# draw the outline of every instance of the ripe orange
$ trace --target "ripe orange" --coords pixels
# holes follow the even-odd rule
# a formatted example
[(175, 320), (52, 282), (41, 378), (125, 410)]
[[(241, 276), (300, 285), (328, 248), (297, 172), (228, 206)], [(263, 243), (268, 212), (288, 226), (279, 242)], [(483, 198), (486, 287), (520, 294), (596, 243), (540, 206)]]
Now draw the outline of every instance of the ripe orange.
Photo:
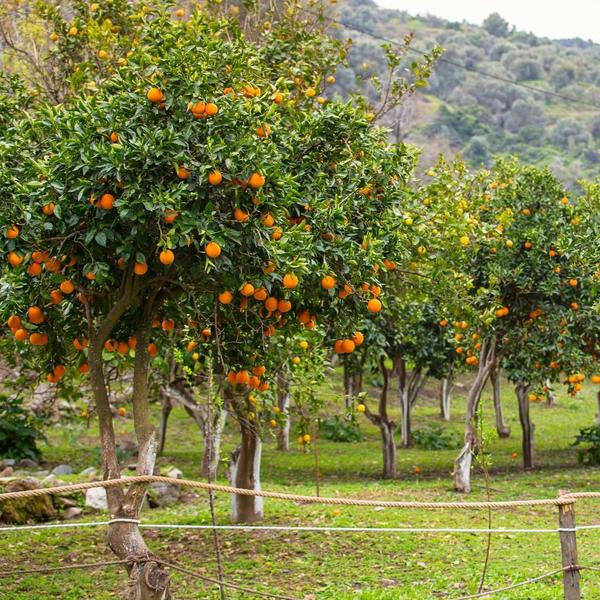
[(322, 278), (321, 283), (321, 284), (324, 289), (331, 289), (335, 287), (336, 283), (336, 279), (329, 275), (327, 275)]
[(496, 311), (496, 317), (501, 318), (502, 318), (509, 314), (509, 312), (510, 312), (508, 307), (502, 307)]
[(101, 208), (105, 210), (109, 210), (113, 208), (115, 200), (115, 197), (111, 194), (107, 193), (102, 195), (99, 201), (99, 205)]
[(276, 241), (282, 238), (283, 233), (281, 229), (282, 228), (276, 227), (273, 231), (271, 235), (271, 239)]
[(283, 101), (284, 97), (282, 93), (280, 92), (275, 92), (272, 98), (275, 104), (281, 104)]
[(179, 166), (177, 169), (176, 173), (178, 178), (182, 180), (187, 180), (191, 175), (191, 171), (187, 169), (187, 168), (183, 166)]
[(88, 373), (89, 371), (89, 364), (87, 363), (82, 363), (79, 368), (79, 372), (83, 374)]
[(208, 180), (209, 184), (214, 186), (218, 185), (222, 182), (223, 178), (221, 173), (219, 170), (215, 170), (208, 174)]
[(129, 348), (135, 350), (137, 347), (137, 337), (135, 336), (130, 336), (127, 343)]
[(226, 305), (231, 303), (233, 299), (233, 295), (229, 291), (225, 291), (221, 293), (220, 293), (218, 297), (219, 302)]
[(13, 267), (15, 267), (19, 266), (22, 262), (23, 258), (15, 252), (13, 251), (8, 253), (8, 260), (9, 264)]
[(60, 291), (65, 294), (72, 294), (75, 288), (74, 284), (69, 280), (63, 280), (60, 285)]
[(29, 265), (27, 269), (27, 273), (32, 277), (36, 277), (40, 275), (42, 271), (42, 268), (40, 264), (34, 262)]
[(160, 89), (156, 87), (151, 87), (147, 92), (146, 96), (149, 101), (154, 104), (158, 104), (162, 103), (164, 99), (164, 95)]
[(204, 328), (201, 333), (201, 335), (205, 338), (210, 338), (211, 336), (211, 329), (209, 328)]
[(172, 210), (170, 210), (165, 213), (163, 219), (166, 224), (172, 224), (176, 219), (179, 215), (179, 212)]
[(266, 367), (264, 366), (257, 366), (252, 369), (253, 374), (260, 377), (265, 375), (266, 371)]
[(226, 377), (228, 381), (230, 384), (235, 385), (236, 383), (236, 373), (233, 371), (229, 371)]
[(126, 341), (119, 341), (116, 346), (116, 350), (119, 354), (124, 355), (128, 353), (129, 351), (129, 347)]
[(27, 311), (27, 316), (30, 322), (34, 324), (40, 324), (44, 322), (45, 318), (43, 314), (42, 309), (36, 306), (31, 306)]
[(355, 350), (355, 346), (356, 346), (354, 341), (350, 339), (344, 339), (346, 340), (342, 340), (341, 348), (344, 353), (351, 353)]
[(15, 339), (19, 342), (23, 342), (27, 340), (28, 336), (27, 330), (20, 328), (16, 330), (15, 329), (14, 335)]
[(265, 307), (269, 312), (273, 312), (278, 309), (277, 308), (278, 306), (278, 302), (277, 298), (273, 297), (268, 297), (265, 302)]
[(151, 358), (155, 358), (158, 354), (158, 348), (156, 344), (154, 343), (150, 343), (147, 347), (148, 354), (149, 354)]
[(265, 138), (269, 136), (271, 132), (271, 128), (268, 124), (264, 124), (260, 126), (259, 126), (256, 131), (257, 135), (261, 138)]
[(290, 311), (292, 307), (292, 303), (288, 300), (282, 299), (283, 300), (279, 300), (277, 307), (280, 313), (286, 313)]
[(593, 375), (591, 379), (592, 383), (596, 384), (600, 384), (600, 375)]
[(188, 352), (192, 352), (197, 346), (198, 345), (197, 342), (193, 341), (189, 341), (186, 347), (186, 348)]
[(92, 281), (96, 279), (96, 274), (90, 271), (91, 272), (86, 273), (85, 276), (88, 280)]
[(253, 172), (249, 179), (248, 183), (252, 189), (258, 189), (265, 185), (266, 179), (263, 175), (257, 172)]
[(236, 373), (236, 383), (239, 384), (248, 384), (249, 382), (250, 376), (247, 370), (242, 370)]
[(573, 278), (572, 278), (568, 280), (568, 284), (572, 287), (577, 287), (578, 283), (578, 280)]
[(109, 140), (110, 138), (110, 142), (114, 144), (119, 142), (119, 135), (115, 132), (113, 131), (110, 135)]
[(238, 207), (236, 207), (234, 211), (234, 217), (236, 221), (243, 223), (248, 221), (249, 219), (249, 213), (245, 212), (245, 211)]
[(9, 327), (13, 331), (20, 328), (22, 323), (21, 318), (15, 315), (11, 315), (8, 319), (6, 323)]
[(48, 342), (48, 336), (45, 334), (36, 332), (29, 335), (29, 341), (31, 345), (38, 346), (45, 346)]
[(17, 226), (13, 225), (7, 229), (6, 234), (5, 234), (8, 239), (14, 239), (18, 237), (20, 232), (19, 228)]
[(263, 329), (263, 333), (265, 337), (269, 337), (274, 335), (275, 333), (275, 328), (272, 324), (269, 324)]
[(206, 104), (202, 101), (198, 101), (196, 104), (192, 105), (191, 110), (193, 116), (197, 119), (204, 117), (204, 115), (206, 108)]
[(218, 112), (219, 110), (218, 106), (214, 103), (208, 103), (206, 104), (205, 111), (205, 115), (209, 117), (215, 116)]
[(77, 351), (84, 351), (88, 344), (88, 340), (84, 337), (85, 338), (81, 338), (81, 340), (77, 339), (78, 338), (73, 339), (73, 345)]
[(134, 267), (134, 273), (139, 276), (145, 275), (147, 273), (148, 269), (148, 265), (145, 263), (135, 262)]
[(175, 324), (174, 320), (170, 319), (164, 319), (161, 324), (161, 326), (162, 330), (166, 332), (174, 330), (175, 326)]
[(61, 262), (57, 259), (49, 259), (44, 265), (46, 271), (50, 272), (55, 273), (59, 271), (61, 267)]
[(160, 254), (159, 257), (160, 263), (166, 266), (173, 264), (174, 260), (175, 260), (175, 256), (172, 250), (168, 249), (164, 249)]
[(214, 241), (207, 244), (206, 244), (205, 249), (206, 255), (210, 258), (214, 258), (212, 259), (219, 257), (222, 251), (220, 245)]
[(54, 202), (50, 202), (42, 206), (42, 211), (46, 216), (50, 216), (54, 214), (55, 206)]
[(258, 301), (262, 302), (266, 300), (268, 296), (268, 292), (267, 291), (264, 287), (261, 287), (256, 289), (253, 295), (254, 299)]
[(376, 298), (373, 298), (368, 302), (367, 307), (368, 311), (372, 313), (378, 313), (380, 312), (382, 308), (382, 304), (380, 300)]
[(360, 346), (364, 341), (364, 335), (359, 331), (355, 331), (353, 335), (352, 340), (356, 346)]
[(116, 349), (116, 342), (110, 340), (106, 340), (103, 347), (106, 351), (111, 353), (115, 351)]
[(63, 294), (59, 291), (61, 290), (52, 290), (49, 295), (53, 304), (57, 305), (61, 303), (63, 299)]
[(246, 297), (250, 297), (254, 294), (255, 290), (254, 286), (251, 283), (245, 282), (240, 289), (241, 294)]
[(283, 278), (283, 284), (285, 288), (291, 289), (295, 289), (298, 285), (299, 281), (297, 276), (295, 274), (291, 273), (287, 273)]
[(439, 324), (441, 327), (445, 327), (449, 324), (448, 323), (447, 319), (443, 319), (441, 320), (440, 320)]
[(267, 227), (271, 227), (274, 225), (275, 221), (273, 216), (269, 213), (265, 213), (265, 214), (261, 216), (261, 221), (263, 225)]

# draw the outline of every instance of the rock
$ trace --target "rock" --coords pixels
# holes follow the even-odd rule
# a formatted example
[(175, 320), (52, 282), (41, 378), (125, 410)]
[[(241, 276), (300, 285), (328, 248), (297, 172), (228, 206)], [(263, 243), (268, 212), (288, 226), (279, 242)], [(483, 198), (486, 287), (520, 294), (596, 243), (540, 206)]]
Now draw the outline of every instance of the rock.
[(69, 465), (65, 464), (62, 464), (57, 466), (52, 470), (52, 474), (57, 475), (69, 475), (74, 473), (74, 470)]
[(179, 486), (160, 482), (155, 482), (150, 485), (148, 489), (148, 497), (149, 503), (151, 508), (170, 506), (178, 502), (181, 494)]
[[(4, 500), (0, 508), (0, 520), (6, 523), (17, 524), (23, 524), (33, 521), (44, 521), (56, 518), (57, 514), (53, 504), (51, 496), (47, 495), (34, 497)], [(4, 488), (4, 492), (13, 492), (37, 489), (41, 487), (39, 481), (34, 479), (20, 479), (9, 482)]]
[(9, 477), (13, 475), (14, 474), (14, 470), (11, 466), (7, 466), (1, 471), (0, 472), (0, 478), (5, 477)]
[[(39, 470), (41, 471), (36, 471), (32, 476), (39, 479), (43, 479), (44, 477), (48, 476), (50, 472), (47, 470)], [(27, 476), (27, 472), (22, 472), (26, 475), (24, 476)]]
[(166, 476), (171, 478), (182, 479), (183, 475), (182, 471), (175, 467), (170, 467), (166, 472)]
[(33, 468), (39, 466), (37, 465), (39, 464), (31, 459), (25, 458), (18, 461), (15, 466), (18, 468)]
[(98, 470), (94, 467), (90, 466), (79, 473), (79, 476), (83, 477), (87, 477), (90, 480), (94, 479), (97, 475), (98, 474)]
[(6, 458), (2, 460), (0, 460), (0, 469), (3, 469), (7, 467), (14, 467), (16, 463), (16, 459)]
[(81, 508), (73, 506), (74, 507), (69, 507), (62, 513), (61, 518), (64, 520), (68, 520), (77, 518), (81, 516), (83, 512)]
[(106, 490), (100, 487), (98, 488), (91, 488), (86, 491), (85, 502), (85, 506), (97, 510), (101, 510), (103, 511), (108, 510), (108, 504)]
[(65, 484), (65, 482), (59, 479), (53, 474), (48, 474), (45, 478), (41, 480), (41, 485), (46, 488), (51, 487), (57, 487)]
[(55, 505), (59, 505), (57, 506), (61, 508), (67, 508), (76, 507), (79, 505), (75, 501), (69, 498), (61, 496), (57, 497), (55, 497)]

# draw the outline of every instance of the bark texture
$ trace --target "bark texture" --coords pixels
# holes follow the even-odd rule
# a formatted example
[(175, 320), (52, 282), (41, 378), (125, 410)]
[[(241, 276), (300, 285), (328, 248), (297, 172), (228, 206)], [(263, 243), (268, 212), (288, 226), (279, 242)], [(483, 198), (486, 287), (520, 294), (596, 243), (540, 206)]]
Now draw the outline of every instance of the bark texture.
[(490, 373), (490, 380), (492, 385), (493, 397), (493, 401), (495, 413), (495, 419), (497, 432), (500, 438), (508, 438), (510, 435), (510, 429), (506, 424), (504, 418), (501, 400), (501, 370), (496, 364)]
[(411, 419), (412, 409), (426, 380), (427, 372), (418, 366), (415, 366), (411, 372), (407, 372), (407, 366), (405, 360), (401, 357), (394, 358), (394, 368), (398, 378), (398, 395), (401, 412), (401, 443), (404, 448), (409, 447), (412, 439), (412, 428)]
[(452, 383), (450, 378), (443, 378), (440, 383), (440, 415), (443, 421), (449, 422), (451, 417), (451, 405)]
[(528, 394), (530, 385), (525, 382), (518, 382), (515, 387), (519, 409), (519, 415), (522, 431), (523, 468), (527, 470), (533, 468), (534, 464), (534, 450), (533, 446), (534, 432), (534, 426), (530, 418), (530, 404)]

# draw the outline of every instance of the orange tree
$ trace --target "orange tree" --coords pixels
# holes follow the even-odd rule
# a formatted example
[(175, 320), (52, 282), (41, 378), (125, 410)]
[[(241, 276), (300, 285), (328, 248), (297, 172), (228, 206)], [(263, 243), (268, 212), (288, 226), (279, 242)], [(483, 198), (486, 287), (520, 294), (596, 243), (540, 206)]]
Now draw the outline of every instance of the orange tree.
[(457, 341), (457, 352), (475, 357), (479, 372), (468, 399), (465, 442), (455, 465), (455, 487), (461, 491), (470, 491), (470, 456), (478, 445), (473, 421), (482, 388), (495, 363), (503, 368), (509, 380), (515, 385), (523, 434), (523, 459), (525, 468), (533, 467), (533, 428), (529, 414), (529, 402), (541, 398), (553, 382), (565, 381), (573, 394), (580, 390), (586, 365), (589, 359), (583, 339), (588, 328), (593, 327), (594, 304), (597, 287), (594, 277), (599, 258), (596, 246), (586, 242), (595, 218), (568, 198), (563, 187), (549, 171), (519, 165), (516, 161), (506, 160), (497, 164), (490, 175), (487, 202), (480, 216), (485, 222), (485, 234), (473, 244), (470, 272), (474, 283), (471, 307), (474, 328), (478, 335), (476, 344), (468, 335)]
[[(363, 110), (348, 104), (314, 101), (318, 88), (339, 57), (336, 44), (318, 34), (295, 30), (286, 22), (268, 29), (260, 46), (247, 41), (234, 22), (196, 11), (186, 20), (178, 19), (168, 7), (143, 11), (144, 26), (129, 58), (97, 91), (55, 108), (44, 107), (30, 117), (15, 120), (4, 129), (0, 175), (5, 202), (0, 217), (4, 264), (1, 312), (14, 335), (17, 351), (52, 382), (59, 383), (77, 369), (88, 373), (99, 421), (104, 477), (120, 477), (112, 418), (105, 384), (104, 361), (109, 354), (133, 352), (133, 414), (139, 447), (137, 474), (152, 474), (158, 439), (149, 415), (148, 376), (151, 358), (160, 353), (160, 344), (153, 340), (152, 321), (160, 314), (162, 330), (173, 330), (178, 324), (165, 310), (174, 304), (180, 314), (200, 315), (214, 327), (215, 355), (233, 393), (245, 393), (255, 361), (266, 362), (266, 341), (276, 328), (310, 328), (326, 316), (330, 337), (348, 336), (357, 314), (381, 311), (382, 301), (353, 294), (339, 299), (338, 290), (368, 281), (377, 286), (383, 242), (364, 246), (364, 239), (385, 237), (379, 219), (398, 205), (412, 159), (403, 147), (389, 147), (385, 132), (371, 126)], [(121, 558), (148, 553), (136, 524), (118, 521), (109, 527), (109, 544)], [(113, 517), (136, 518), (143, 502), (146, 487), (135, 484), (127, 492), (114, 486), (107, 493)], [(145, 561), (129, 565), (141, 597), (157, 597), (146, 582), (153, 580), (164, 595), (169, 577), (154, 563)], [(7, 160), (18, 154), (18, 164)]]

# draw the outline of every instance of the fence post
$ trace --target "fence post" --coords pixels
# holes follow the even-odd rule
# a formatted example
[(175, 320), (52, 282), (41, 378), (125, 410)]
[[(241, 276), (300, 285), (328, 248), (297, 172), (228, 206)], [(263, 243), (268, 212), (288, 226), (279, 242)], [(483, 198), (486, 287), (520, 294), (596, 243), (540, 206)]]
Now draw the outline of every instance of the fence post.
[[(574, 502), (573, 503), (558, 505), (558, 512), (559, 532), (561, 548), (563, 573), (564, 600), (580, 600), (581, 596), (579, 570), (577, 566), (577, 549), (576, 540)], [(559, 490), (559, 497), (565, 495), (567, 491)]]

